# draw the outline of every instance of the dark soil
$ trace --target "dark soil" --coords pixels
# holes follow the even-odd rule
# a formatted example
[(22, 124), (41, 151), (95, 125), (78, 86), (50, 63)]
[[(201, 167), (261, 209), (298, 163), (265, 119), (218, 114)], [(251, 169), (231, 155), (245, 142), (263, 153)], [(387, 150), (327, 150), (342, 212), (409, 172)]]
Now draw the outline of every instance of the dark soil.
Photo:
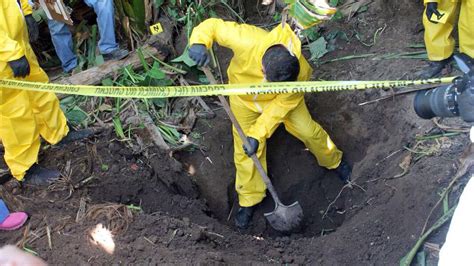
[[(314, 158), (299, 141), (280, 128), (268, 142), (269, 173), (285, 204), (299, 200), (305, 212), (304, 225), (300, 232), (282, 236), (269, 227), (262, 214), (274, 207), (269, 196), (255, 214), (250, 230), (239, 232), (233, 225), (233, 218), (237, 205), (234, 184), (233, 148), (229, 121), (211, 98), (206, 99), (210, 106), (216, 108), (217, 117), (211, 120), (199, 119), (194, 131), (201, 133), (202, 151), (175, 153), (175, 159), (157, 150), (132, 147), (115, 139), (111, 130), (102, 133), (95, 138), (61, 147), (48, 147), (41, 152), (40, 163), (50, 167), (59, 167), (66, 178), (46, 189), (25, 187), (14, 196), (2, 189), (2, 193), (12, 209), (25, 210), (32, 216), (25, 230), (0, 234), (0, 243), (23, 243), (51, 264), (155, 264), (168, 263), (191, 264), (284, 263), (330, 265), (364, 265), (397, 264), (416, 242), (430, 210), (456, 170), (454, 164), (467, 143), (467, 135), (436, 139), (427, 143), (434, 153), (412, 162), (408, 172), (400, 177), (394, 177), (403, 172), (399, 165), (411, 153), (403, 148), (416, 144), (415, 136), (438, 132), (432, 122), (419, 119), (412, 109), (412, 96), (402, 96), (361, 107), (357, 104), (392, 93), (388, 91), (369, 90), (358, 92), (307, 94), (306, 101), (312, 115), (328, 132), (353, 166), (353, 180), (359, 185), (341, 190), (344, 186), (333, 173), (318, 166)], [(338, 50), (327, 55), (327, 59), (356, 54), (402, 52), (411, 43), (422, 42), (421, 19), (422, 5), (411, 1), (379, 1), (371, 4), (367, 12), (358, 15), (348, 23), (342, 21), (327, 24), (326, 30), (341, 30), (351, 37), (349, 43), (341, 41)], [(406, 59), (390, 60), (372, 60), (368, 58), (330, 63), (315, 67), (314, 79), (341, 80), (356, 80), (407, 79), (423, 66), (423, 61)], [(105, 253), (91, 241), (90, 231), (100, 222), (113, 231), (116, 249), (112, 255)], [(386, 26), (373, 47), (364, 46), (351, 35), (356, 31), (369, 41), (377, 29)], [(96, 215), (89, 213), (97, 207), (108, 210), (118, 202), (129, 207)], [(440, 233), (431, 240), (441, 245), (444, 240), (444, 233)], [(183, 190), (179, 184), (191, 181), (197, 185)], [(51, 249), (46, 232), (47, 226), (51, 229)], [(228, 51), (220, 62), (228, 62)], [(178, 180), (174, 184), (162, 180)], [(30, 236), (25, 243), (24, 234)]]

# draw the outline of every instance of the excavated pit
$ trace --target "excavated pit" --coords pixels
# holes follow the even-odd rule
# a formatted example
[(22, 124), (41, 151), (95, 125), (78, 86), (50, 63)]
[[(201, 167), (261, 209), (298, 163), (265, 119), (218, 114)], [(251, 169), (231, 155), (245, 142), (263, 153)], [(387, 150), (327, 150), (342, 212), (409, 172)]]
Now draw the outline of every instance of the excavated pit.
[[(404, 111), (408, 115), (400, 116), (381, 105), (361, 107), (357, 105), (357, 99), (362, 97), (353, 93), (324, 93), (306, 96), (307, 105), (315, 120), (321, 124), (344, 153), (344, 157), (355, 167), (353, 177), (357, 183), (362, 174), (364, 181), (378, 177), (383, 168), (373, 166), (385, 157), (399, 149), (400, 145), (413, 137), (418, 126), (417, 122), (426, 123), (426, 121), (412, 119), (414, 115), (411, 109), (411, 100), (407, 97), (401, 106), (400, 102), (392, 107)], [(299, 234), (304, 237), (320, 236), (327, 233), (336, 231), (343, 223), (345, 218), (347, 200), (364, 193), (360, 188), (355, 187), (342, 193), (343, 184), (334, 173), (318, 166), (316, 159), (305, 147), (303, 143), (285, 131), (282, 125), (267, 142), (268, 172), (283, 202), (289, 204), (298, 201), (304, 210), (305, 218)], [(181, 154), (181, 159), (188, 169), (192, 169), (193, 177), (199, 188), (200, 194), (206, 201), (212, 214), (223, 223), (233, 226), (233, 220), (238, 204), (234, 183), (235, 169), (233, 165), (233, 149), (230, 123), (223, 111), (219, 111), (216, 119), (197, 123), (197, 131), (203, 132), (202, 143), (206, 149), (201, 153)], [(269, 193), (256, 212), (250, 228), (244, 233), (272, 236), (280, 235), (272, 229), (263, 217), (263, 213), (273, 210), (274, 205)], [(374, 90), (372, 94), (380, 94)]]

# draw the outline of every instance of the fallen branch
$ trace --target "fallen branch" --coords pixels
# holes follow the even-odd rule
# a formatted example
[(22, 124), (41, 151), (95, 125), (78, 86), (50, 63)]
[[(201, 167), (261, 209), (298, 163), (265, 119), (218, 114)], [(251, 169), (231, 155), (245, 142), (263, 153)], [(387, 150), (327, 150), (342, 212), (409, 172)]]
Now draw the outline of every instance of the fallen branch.
[[(126, 59), (118, 61), (114, 60), (108, 61), (103, 64), (99, 66), (93, 67), (76, 74), (72, 75), (68, 77), (64, 77), (53, 81), (55, 83), (63, 84), (80, 85), (97, 85), (101, 84), (102, 80), (106, 78), (112, 77), (118, 74), (121, 69), (126, 66), (131, 65), (133, 69), (137, 69), (143, 67), (142, 63), (138, 54), (136, 53), (131, 53)], [(152, 60), (154, 56), (161, 60), (164, 60), (164, 56), (161, 55), (160, 51), (153, 47), (148, 45), (146, 45), (140, 49), (142, 49), (144, 56), (145, 60)]]

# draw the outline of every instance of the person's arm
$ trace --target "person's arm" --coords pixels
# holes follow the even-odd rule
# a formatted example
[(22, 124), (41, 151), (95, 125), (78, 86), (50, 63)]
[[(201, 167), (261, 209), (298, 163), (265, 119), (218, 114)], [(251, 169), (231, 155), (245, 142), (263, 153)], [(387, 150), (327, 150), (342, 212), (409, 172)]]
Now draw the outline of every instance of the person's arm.
[(194, 28), (189, 41), (189, 45), (197, 44), (201, 44), (205, 45), (207, 49), (210, 49), (215, 41), (222, 46), (230, 49), (234, 51), (234, 54), (250, 50), (259, 41), (260, 37), (267, 32), (255, 26), (244, 24), (239, 24), (235, 22), (225, 21), (221, 19), (211, 18), (204, 21)]
[[(261, 142), (270, 137), (271, 135), (283, 120), (287, 116), (289, 112), (296, 108), (304, 98), (304, 93), (290, 93), (288, 94), (280, 94), (275, 97), (268, 106), (266, 106), (263, 112), (256, 121), (254, 125), (252, 125), (247, 135)], [(299, 58), (300, 68), (300, 73), (298, 77), (298, 81), (308, 81), (311, 77), (312, 69), (304, 57)]]
[(6, 28), (5, 30), (5, 25), (0, 25), (0, 61), (5, 62), (7, 62), (18, 59), (24, 56), (25, 54), (24, 50), (18, 42), (14, 40), (9, 37)]

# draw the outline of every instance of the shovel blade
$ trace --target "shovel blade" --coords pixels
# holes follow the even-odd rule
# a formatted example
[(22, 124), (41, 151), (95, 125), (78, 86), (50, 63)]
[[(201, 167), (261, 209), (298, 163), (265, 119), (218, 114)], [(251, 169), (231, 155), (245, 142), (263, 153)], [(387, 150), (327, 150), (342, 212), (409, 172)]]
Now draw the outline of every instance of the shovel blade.
[(264, 215), (270, 224), (274, 229), (278, 231), (285, 232), (291, 231), (298, 228), (303, 218), (303, 210), (298, 202), (294, 202), (292, 205), (286, 206), (281, 204), (277, 204), (273, 212), (265, 213)]

